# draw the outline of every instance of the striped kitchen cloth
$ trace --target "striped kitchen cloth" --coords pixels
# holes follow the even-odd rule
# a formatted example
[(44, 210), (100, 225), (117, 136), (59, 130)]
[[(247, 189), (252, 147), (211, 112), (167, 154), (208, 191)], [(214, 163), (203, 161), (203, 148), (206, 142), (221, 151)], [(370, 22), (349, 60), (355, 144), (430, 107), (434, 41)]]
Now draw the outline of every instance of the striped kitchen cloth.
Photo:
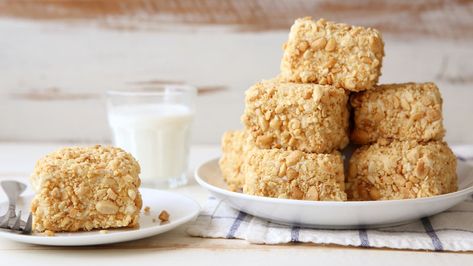
[[(210, 196), (200, 215), (186, 230), (192, 236), (211, 238), (244, 239), (252, 243), (263, 244), (281, 244), (295, 242), (323, 244), (334, 244), (346, 246), (369, 247), (422, 250), (447, 251), (473, 251), (473, 198), (468, 199), (456, 206), (442, 213), (404, 225), (375, 229), (345, 230), (314, 229), (283, 225), (267, 221), (250, 215), (232, 208), (225, 203), (214, 197)], [(454, 150), (460, 160), (467, 160), (473, 162), (473, 150), (471, 146), (467, 150), (457, 146)]]

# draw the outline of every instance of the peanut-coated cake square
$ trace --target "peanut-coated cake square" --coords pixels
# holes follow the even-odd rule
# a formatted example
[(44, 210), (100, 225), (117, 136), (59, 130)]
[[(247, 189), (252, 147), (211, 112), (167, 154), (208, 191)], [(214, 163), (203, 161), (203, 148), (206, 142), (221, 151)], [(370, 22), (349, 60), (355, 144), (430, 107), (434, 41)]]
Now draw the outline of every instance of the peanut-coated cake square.
[(351, 140), (356, 143), (361, 144), (366, 144), (379, 141), (402, 140), (415, 140), (420, 142), (424, 142), (432, 140), (441, 140), (445, 134), (445, 130), (443, 126), (442, 111), (442, 99), (439, 91), (437, 87), (434, 83), (405, 83), (403, 84), (389, 84), (376, 86), (373, 90), (362, 92), (352, 95), (350, 100), (354, 115), (354, 128), (351, 134)]
[(348, 142), (348, 120), (349, 114), (347, 104), (348, 96), (346, 91), (329, 85), (284, 83), (275, 79), (257, 83), (246, 91), (246, 105), (242, 120), (245, 127), (254, 141), (256, 146), (260, 148), (278, 148), (294, 150), (300, 150), (305, 152), (328, 153), (346, 146)]
[(360, 91), (370, 89), (376, 84), (381, 73), (382, 60), (384, 55), (384, 44), (380, 32), (374, 29), (326, 21), (322, 19), (315, 21), (308, 17), (296, 20), (290, 31), (288, 40), (284, 47), (284, 52), (281, 64), (281, 77), (284, 81), (309, 83), (328, 84), (343, 88), (352, 91)]
[(53, 232), (70, 231), (87, 231), (95, 229), (101, 229), (138, 226), (139, 214), (142, 204), (141, 196), (138, 190), (140, 183), (139, 175), (140, 167), (136, 160), (128, 153), (118, 148), (97, 145), (90, 147), (78, 147), (64, 148), (49, 154), (38, 161), (30, 178), (32, 186), (36, 193), (31, 206), (33, 217), (33, 230), (40, 232), (48, 230)]
[(375, 144), (362, 146), (355, 151), (350, 160), (346, 187), (349, 200), (380, 200), (403, 199), (428, 197), (457, 191), (456, 157), (445, 142), (433, 141), (425, 143), (419, 143), (415, 141), (394, 141), (387, 145)]
[(244, 160), (247, 152), (250, 146), (247, 133), (244, 131), (228, 131), (223, 134), (221, 145), (222, 147), (222, 156), (219, 161), (219, 165), (224, 179), (227, 184), (228, 188), (233, 191), (240, 191), (243, 187), (245, 179), (244, 166)]
[(337, 151), (330, 154), (320, 154), (306, 153), (299, 151), (289, 151), (278, 149), (253, 149), (247, 154), (246, 178), (243, 191), (246, 194), (269, 197), (289, 199), (324, 201), (343, 201), (347, 198), (344, 189), (344, 177), (343, 162), (341, 154)]

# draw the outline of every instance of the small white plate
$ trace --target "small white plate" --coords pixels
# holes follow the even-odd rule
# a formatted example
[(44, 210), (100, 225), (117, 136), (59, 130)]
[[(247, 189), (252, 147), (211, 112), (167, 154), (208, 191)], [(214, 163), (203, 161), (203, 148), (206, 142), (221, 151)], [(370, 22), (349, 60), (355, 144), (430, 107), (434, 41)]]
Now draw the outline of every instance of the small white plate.
[[(150, 206), (150, 214), (145, 214), (141, 212), (140, 217), (139, 228), (117, 229), (113, 229), (107, 230), (107, 233), (101, 233), (97, 230), (88, 232), (58, 233), (50, 237), (39, 234), (27, 235), (18, 234), (0, 230), (0, 237), (8, 238), (15, 241), (34, 244), (56, 246), (74, 246), (97, 245), (114, 243), (135, 240), (153, 236), (169, 231), (195, 218), (198, 214), (200, 210), (199, 204), (193, 200), (184, 196), (175, 193), (159, 190), (143, 188), (139, 190), (142, 194), (143, 206)], [(28, 210), (33, 196), (30, 194), (21, 197), (18, 203), (17, 210)], [(162, 210), (166, 210), (170, 215), (169, 223), (161, 224), (157, 217)], [(0, 213), (5, 213), (8, 205), (6, 201), (0, 204)], [(155, 223), (152, 219), (156, 219)]]
[(416, 219), (436, 214), (450, 208), (466, 199), (473, 193), (473, 167), (459, 160), (457, 169), (458, 175), (459, 191), (429, 198), (381, 201), (353, 201), (345, 202), (293, 200), (255, 196), (229, 191), (222, 178), (218, 163), (218, 159), (214, 159), (203, 164), (197, 169), (195, 174), (197, 182), (218, 198), (222, 200), (234, 208), (258, 217), (278, 223), (318, 228), (368, 228), (391, 226), (406, 223)]

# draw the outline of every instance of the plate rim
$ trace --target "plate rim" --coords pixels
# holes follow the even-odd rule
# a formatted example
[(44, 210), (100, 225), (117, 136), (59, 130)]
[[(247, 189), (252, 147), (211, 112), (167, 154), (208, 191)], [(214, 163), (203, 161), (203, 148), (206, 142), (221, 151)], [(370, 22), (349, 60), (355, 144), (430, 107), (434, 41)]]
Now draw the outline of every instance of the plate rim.
[[(276, 203), (288, 205), (320, 206), (339, 206), (341, 205), (345, 207), (369, 207), (375, 205), (392, 205), (399, 204), (420, 203), (424, 203), (443, 200), (449, 198), (455, 198), (470, 195), (468, 194), (473, 194), (473, 184), (466, 188), (453, 192), (445, 194), (429, 197), (410, 199), (383, 200), (371, 201), (317, 201), (303, 200), (287, 199), (275, 198), (252, 195), (245, 194), (228, 190), (213, 185), (205, 181), (200, 175), (201, 169), (205, 166), (211, 164), (217, 164), (221, 157), (215, 157), (202, 163), (195, 169), (194, 174), (197, 183), (209, 191), (240, 198), (245, 200), (265, 202), (266, 203)], [(457, 163), (469, 167), (473, 169), (473, 166), (467, 163), (457, 159)]]
[[(140, 192), (144, 190), (149, 191), (149, 193), (156, 192), (167, 194), (171, 194), (182, 198), (193, 204), (192, 211), (182, 217), (176, 221), (166, 224), (148, 227), (149, 228), (139, 228), (136, 230), (124, 231), (113, 234), (107, 234), (83, 235), (87, 231), (75, 232), (70, 232), (78, 235), (70, 236), (66, 236), (58, 235), (50, 237), (39, 235), (26, 235), (8, 232), (9, 231), (0, 230), (0, 237), (19, 242), (47, 246), (83, 246), (102, 245), (125, 242), (137, 240), (154, 236), (167, 232), (184, 224), (190, 221), (198, 216), (202, 209), (202, 206), (197, 201), (190, 197), (174, 192), (159, 189), (145, 188), (139, 188)], [(31, 196), (35, 194), (33, 193), (22, 194), (22, 197)], [(94, 238), (87, 243), (73, 243), (76, 242), (87, 242), (85, 239)], [(99, 229), (91, 231), (99, 232)], [(60, 242), (66, 240), (65, 244)], [(1, 205), (7, 201), (2, 201)], [(104, 230), (114, 230), (112, 228)], [(43, 242), (46, 238), (47, 240)]]

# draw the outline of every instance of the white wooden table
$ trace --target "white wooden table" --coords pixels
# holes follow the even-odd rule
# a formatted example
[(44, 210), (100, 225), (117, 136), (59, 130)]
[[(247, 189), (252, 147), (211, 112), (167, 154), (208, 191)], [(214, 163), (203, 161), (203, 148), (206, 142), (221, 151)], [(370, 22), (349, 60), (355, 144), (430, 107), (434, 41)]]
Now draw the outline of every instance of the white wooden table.
[[(88, 247), (55, 247), (28, 245), (0, 239), (0, 265), (24, 265), (28, 264), (41, 265), (128, 265), (132, 263), (136, 265), (241, 265), (304, 265), (308, 264), (329, 265), (335, 264), (344, 265), (441, 265), (471, 265), (473, 257), (472, 253), (437, 253), (417, 251), (405, 251), (378, 249), (367, 249), (331, 246), (296, 244), (274, 246), (270, 245), (253, 245), (241, 240), (207, 239), (191, 237), (185, 234), (185, 225), (173, 231), (147, 239), (111, 245)], [(26, 178), (32, 170), (36, 160), (46, 153), (69, 144), (7, 143), (0, 143), (0, 179), (15, 178)], [(216, 146), (193, 146), (191, 152), (190, 165), (192, 169), (205, 160), (218, 156), (220, 149)], [(209, 193), (199, 187), (192, 178), (188, 186), (173, 190), (191, 197), (203, 205)], [(6, 200), (4, 195), (0, 195), (0, 201)]]

